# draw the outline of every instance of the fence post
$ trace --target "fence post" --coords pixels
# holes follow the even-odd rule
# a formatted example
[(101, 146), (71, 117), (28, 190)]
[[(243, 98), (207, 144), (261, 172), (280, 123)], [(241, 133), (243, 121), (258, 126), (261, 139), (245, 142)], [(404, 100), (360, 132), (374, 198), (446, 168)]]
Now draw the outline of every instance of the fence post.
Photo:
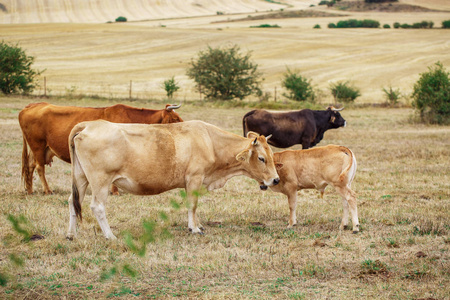
[(277, 100), (277, 88), (275, 85), (274, 92), (274, 102), (278, 101)]
[(47, 97), (46, 90), (47, 92), (46, 83), (46, 76), (44, 76), (44, 97)]
[(130, 101), (132, 97), (132, 80), (130, 80), (129, 96)]

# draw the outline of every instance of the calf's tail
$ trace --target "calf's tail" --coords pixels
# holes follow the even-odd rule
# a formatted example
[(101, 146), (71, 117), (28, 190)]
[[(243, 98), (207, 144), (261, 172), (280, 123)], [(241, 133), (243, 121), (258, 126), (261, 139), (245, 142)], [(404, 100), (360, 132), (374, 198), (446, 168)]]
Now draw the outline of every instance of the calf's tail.
[(345, 182), (343, 181), (347, 181), (347, 185), (350, 186), (354, 178), (356, 173), (357, 163), (356, 158), (353, 152), (349, 149), (345, 147), (341, 147), (341, 151), (348, 156), (349, 156), (350, 160), (349, 163), (346, 167), (341, 173), (339, 177), (340, 181)]

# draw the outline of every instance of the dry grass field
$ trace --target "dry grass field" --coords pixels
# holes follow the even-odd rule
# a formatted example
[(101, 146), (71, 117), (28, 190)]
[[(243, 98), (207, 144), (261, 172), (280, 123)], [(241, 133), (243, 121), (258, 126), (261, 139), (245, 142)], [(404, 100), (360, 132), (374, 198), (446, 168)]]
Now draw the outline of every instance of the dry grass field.
[[(277, 100), (282, 98), (281, 80), (288, 67), (311, 79), (314, 86), (321, 91), (319, 98), (324, 102), (333, 101), (328, 88), (331, 83), (348, 80), (361, 90), (360, 103), (379, 103), (384, 101), (383, 87), (399, 88), (404, 95), (409, 95), (420, 74), (437, 61), (441, 61), (445, 66), (450, 66), (450, 31), (440, 29), (442, 21), (450, 18), (450, 8), (446, 0), (426, 1), (426, 8), (436, 10), (388, 12), (328, 9), (322, 6), (308, 7), (320, 1), (286, 1), (291, 7), (272, 4), (266, 1), (244, 1), (235, 0), (229, 1), (230, 12), (220, 16), (215, 13), (226, 9), (216, 1), (210, 1), (209, 13), (198, 16), (195, 5), (186, 5), (185, 11), (197, 17), (186, 18), (182, 12), (167, 6), (170, 1), (156, 1), (163, 7), (158, 10), (159, 17), (152, 16), (135, 18), (133, 22), (106, 24), (104, 18), (97, 16), (97, 23), (88, 22), (82, 18), (87, 15), (82, 2), (71, 6), (74, 21), (62, 19), (55, 23), (49, 23), (47, 16), (58, 16), (57, 12), (50, 14), (44, 9), (36, 10), (40, 18), (29, 17), (20, 23), (9, 20), (8, 15), (0, 10), (0, 33), (2, 40), (19, 45), (36, 59), (34, 67), (45, 71), (39, 79), (41, 87), (34, 93), (44, 95), (44, 75), (47, 81), (47, 95), (87, 94), (105, 97), (128, 97), (132, 80), (132, 97), (143, 99), (161, 99), (166, 95), (162, 85), (163, 81), (174, 76), (181, 88), (177, 93), (177, 99), (195, 100), (200, 98), (193, 82), (186, 75), (186, 69), (193, 58), (208, 46), (223, 47), (238, 44), (243, 53), (251, 52), (253, 61), (257, 63), (265, 78), (262, 88), (273, 101), (276, 87)], [(378, 20), (382, 24), (388, 24), (392, 27), (394, 22), (413, 24), (425, 20), (434, 22), (435, 30), (373, 29), (328, 29), (327, 24), (350, 18)], [(276, 11), (306, 10), (313, 13), (317, 11), (331, 13), (336, 16), (323, 17), (246, 20), (247, 16), (260, 16), (269, 13), (269, 9)], [(69, 10), (69, 6), (56, 5), (62, 1), (47, 0), (48, 4), (45, 8), (51, 7)], [(267, 23), (278, 24), (282, 28), (249, 28)], [(89, 1), (97, 4), (109, 13), (108, 1)], [(245, 7), (244, 3), (263, 6), (257, 11), (253, 8), (242, 11)], [(119, 5), (113, 17), (121, 15), (130, 16), (126, 13), (120, 14)], [(166, 13), (179, 12), (177, 19)], [(419, 4), (412, 1), (399, 1), (403, 4)], [(31, 10), (28, 2), (22, 6)], [(312, 29), (318, 23), (322, 29)], [(11, 4), (25, 1), (10, 0)], [(9, 7), (8, 1), (0, 1)], [(183, 5), (174, 5), (180, 9)], [(242, 21), (229, 22), (237, 19)]]
[[(400, 4), (420, 5), (429, 10), (393, 12), (340, 10), (309, 6), (320, 1), (285, 0), (281, 6), (274, 1), (229, 0), (225, 9), (221, 1), (150, 0), (155, 10), (140, 9), (144, 1), (134, 0), (136, 9), (125, 8), (124, 1), (90, 1), (52, 0), (38, 1), (0, 0), (0, 35), (2, 40), (19, 45), (36, 59), (34, 67), (45, 71), (39, 79), (41, 85), (32, 97), (0, 97), (0, 283), (6, 278), (6, 286), (0, 286), (0, 299), (94, 299), (115, 298), (162, 299), (176, 297), (194, 299), (450, 299), (450, 127), (412, 124), (409, 94), (420, 73), (439, 60), (450, 69), (450, 30), (439, 29), (442, 21), (450, 19), (449, 0), (399, 0)], [(281, 80), (287, 66), (300, 71), (321, 91), (319, 99), (321, 107), (333, 102), (328, 88), (331, 83), (347, 79), (362, 91), (356, 103), (384, 103), (383, 87), (399, 88), (405, 97), (401, 108), (351, 106), (341, 112), (349, 126), (327, 132), (319, 145), (336, 144), (349, 147), (356, 154), (358, 169), (353, 188), (357, 194), (361, 232), (355, 236), (350, 230), (339, 231), (342, 209), (341, 198), (329, 187), (321, 200), (317, 191), (301, 191), (297, 211), (298, 226), (286, 230), (289, 211), (286, 196), (269, 191), (263, 192), (255, 181), (245, 177), (232, 178), (222, 189), (201, 196), (198, 212), (206, 231), (204, 236), (188, 234), (187, 211), (179, 190), (146, 197), (124, 194), (109, 197), (106, 216), (118, 241), (106, 241), (90, 210), (88, 197), (83, 205), (83, 218), (77, 239), (70, 241), (65, 239), (69, 219), (68, 204), (71, 183), (70, 166), (57, 159), (47, 171), (47, 179), (55, 194), (44, 197), (37, 174), (35, 178), (35, 195), (26, 195), (20, 181), (22, 138), (17, 119), (19, 111), (31, 102), (46, 101), (59, 105), (106, 106), (120, 102), (134, 106), (160, 109), (166, 102), (162, 82), (174, 75), (181, 88), (172, 102), (183, 103), (178, 113), (186, 120), (200, 119), (241, 135), (242, 117), (250, 108), (230, 108), (201, 101), (192, 81), (186, 77), (186, 68), (201, 49), (238, 44), (244, 53), (249, 51), (265, 77), (263, 88), (273, 102), (277, 87), (277, 102), (282, 99)], [(436, 29), (422, 30), (380, 29), (328, 29), (326, 24), (351, 18), (378, 20), (382, 24), (434, 21)], [(137, 255), (125, 240), (129, 233), (137, 239), (145, 232), (143, 221), (156, 222), (156, 234), (168, 227), (171, 237), (163, 239), (158, 233), (155, 242), (148, 245), (144, 257)], [(282, 7), (284, 11), (297, 10), (333, 13), (331, 17), (246, 20), (248, 16), (263, 16)], [(128, 23), (105, 24), (120, 15), (130, 18)], [(281, 28), (249, 28), (263, 23), (278, 24)], [(47, 82), (47, 100), (35, 96), (44, 94), (44, 75)], [(35, 236), (29, 241), (25, 240), (20, 228)], [(133, 102), (127, 100), (131, 80)], [(15, 228), (8, 217), (19, 221), (19, 228)], [(312, 29), (318, 23), (322, 29)], [(176, 210), (174, 201), (182, 207)]]
[[(48, 171), (48, 180), (55, 193), (44, 197), (37, 175), (35, 179), (35, 195), (26, 195), (20, 181), (21, 134), (17, 119), (18, 112), (27, 104), (40, 99), (3, 97), (0, 113), (0, 178), (1, 182), (0, 231), (0, 273), (7, 276), (8, 284), (0, 289), (0, 298), (20, 299), (133, 298), (261, 299), (448, 299), (450, 295), (449, 215), (450, 211), (450, 128), (410, 124), (412, 109), (356, 108), (343, 110), (343, 115), (348, 123), (347, 127), (327, 132), (321, 145), (338, 144), (347, 146), (354, 151), (358, 161), (358, 169), (353, 188), (357, 193), (361, 232), (355, 236), (350, 230), (339, 231), (342, 208), (341, 201), (332, 188), (327, 189), (323, 200), (317, 191), (301, 191), (297, 213), (299, 225), (291, 230), (286, 229), (288, 218), (287, 199), (281, 194), (260, 191), (257, 182), (245, 177), (237, 177), (229, 181), (224, 188), (204, 195), (200, 200), (199, 215), (207, 230), (204, 236), (189, 234), (187, 228), (187, 211), (178, 190), (147, 197), (124, 194), (109, 197), (107, 215), (113, 231), (119, 239), (116, 243), (105, 240), (90, 210), (88, 197), (83, 206), (84, 220), (79, 229), (79, 235), (73, 242), (65, 239), (69, 218), (67, 202), (71, 186), (70, 166), (57, 159)], [(244, 108), (214, 108), (207, 105), (200, 107), (191, 103), (180, 108), (179, 113), (185, 120), (202, 119), (237, 134), (241, 133), (241, 118), (249, 110)], [(168, 227), (172, 237), (149, 244), (144, 258), (136, 255), (124, 240), (127, 232), (137, 238), (143, 234), (143, 220), (155, 221), (158, 227)], [(23, 228), (42, 238), (26, 242), (7, 219), (8, 215), (25, 217), (28, 222)], [(99, 106), (111, 105), (114, 101), (98, 100), (49, 99), (53, 103), (62, 105)], [(161, 107), (162, 103), (144, 101), (124, 102), (128, 104), (151, 108)], [(171, 201), (179, 202), (181, 209), (172, 208)], [(10, 256), (24, 260), (21, 267)], [(161, 212), (168, 216), (168, 221), (161, 217)], [(111, 276), (113, 267), (118, 272)], [(110, 278), (101, 280), (108, 273)]]

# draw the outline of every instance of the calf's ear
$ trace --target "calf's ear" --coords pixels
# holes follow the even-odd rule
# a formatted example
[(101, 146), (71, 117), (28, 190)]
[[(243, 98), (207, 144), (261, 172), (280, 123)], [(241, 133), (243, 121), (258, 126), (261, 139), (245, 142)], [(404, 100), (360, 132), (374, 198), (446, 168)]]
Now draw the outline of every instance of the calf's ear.
[(282, 169), (284, 165), (285, 164), (281, 163), (277, 162), (276, 164), (275, 162), (275, 166), (277, 171)]
[(238, 154), (237, 153), (236, 159), (239, 161), (249, 161), (251, 156), (251, 151), (247, 149), (248, 150), (244, 150)]

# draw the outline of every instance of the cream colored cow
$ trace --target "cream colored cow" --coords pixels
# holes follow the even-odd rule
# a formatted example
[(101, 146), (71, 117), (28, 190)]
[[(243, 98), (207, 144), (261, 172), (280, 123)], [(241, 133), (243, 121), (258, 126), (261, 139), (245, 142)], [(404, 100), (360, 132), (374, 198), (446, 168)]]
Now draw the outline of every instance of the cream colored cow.
[(330, 145), (304, 150), (290, 150), (274, 153), (274, 159), (276, 163), (282, 164), (282, 168), (277, 170), (280, 177), (280, 183), (276, 186), (271, 186), (271, 190), (285, 194), (288, 198), (290, 213), (289, 224), (289, 228), (297, 224), (296, 217), (297, 195), (297, 191), (304, 189), (316, 189), (320, 191), (322, 198), (325, 188), (329, 185), (333, 186), (342, 197), (343, 207), (343, 216), (340, 228), (343, 229), (347, 227), (349, 215), (349, 207), (352, 217), (353, 229), (353, 233), (359, 233), (359, 225), (357, 209), (357, 201), (354, 193), (351, 188), (351, 184), (355, 176), (357, 165), (355, 156), (351, 150), (342, 146)]
[(81, 205), (84, 198), (87, 186), (91, 184), (92, 194), (91, 209), (107, 239), (115, 239), (105, 216), (105, 205), (108, 194), (108, 187), (111, 183), (131, 193), (141, 195), (153, 195), (177, 188), (185, 188), (190, 202), (188, 213), (188, 228), (194, 233), (202, 233), (201, 226), (196, 215), (198, 197), (195, 191), (199, 191), (203, 185), (209, 190), (220, 188), (233, 176), (244, 175), (256, 180), (262, 185), (271, 186), (277, 184), (279, 180), (273, 158), (273, 153), (268, 145), (265, 137), (251, 131), (246, 138), (222, 130), (215, 126), (199, 121), (192, 121), (162, 125), (120, 124), (100, 120), (80, 123), (73, 128), (69, 136), (70, 152), (72, 164), (73, 190), (69, 199), (70, 221), (67, 237), (71, 239), (75, 236), (77, 216), (82, 220)]

